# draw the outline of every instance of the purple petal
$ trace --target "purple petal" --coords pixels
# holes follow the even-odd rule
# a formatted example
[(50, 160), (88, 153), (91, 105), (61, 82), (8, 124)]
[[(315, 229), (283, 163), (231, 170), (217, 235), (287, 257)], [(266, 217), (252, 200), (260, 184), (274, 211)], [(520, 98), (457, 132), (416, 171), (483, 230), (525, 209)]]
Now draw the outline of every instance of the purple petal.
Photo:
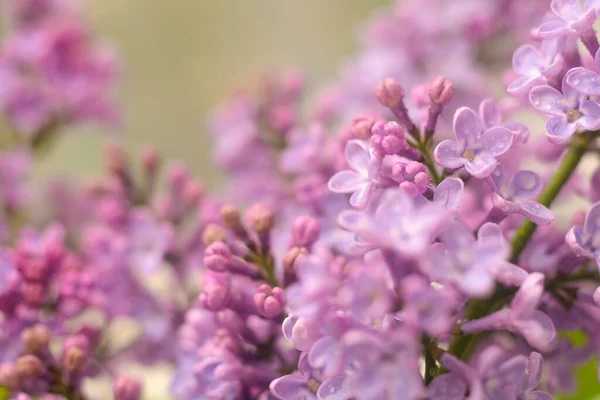
[(530, 91), (532, 87), (544, 83), (546, 79), (540, 75), (528, 75), (526, 76), (519, 77), (512, 81), (507, 88), (508, 93), (514, 96), (522, 96), (526, 95)]
[(362, 209), (366, 207), (369, 201), (370, 195), (373, 190), (373, 184), (365, 184), (355, 191), (350, 198), (349, 202), (354, 208)]
[(557, 116), (564, 116), (568, 112), (568, 108), (564, 104), (565, 99), (562, 93), (552, 87), (544, 86), (540, 86), (531, 90), (529, 97), (531, 103), (535, 108), (544, 113)]
[(465, 169), (473, 176), (480, 179), (484, 178), (488, 176), (492, 173), (495, 168), (497, 164), (497, 160), (493, 156), (486, 154), (476, 156), (472, 161), (465, 163)]
[(537, 173), (527, 170), (521, 170), (516, 173), (511, 180), (510, 184), (512, 192), (512, 197), (515, 201), (520, 202), (535, 198), (540, 192), (542, 188), (542, 184), (541, 179)]
[(478, 319), (464, 322), (461, 326), (461, 330), (465, 333), (469, 334), (493, 330), (504, 329), (506, 328), (509, 322), (510, 314), (510, 310), (502, 310)]
[(528, 370), (525, 389), (531, 390), (536, 388), (540, 382), (542, 377), (543, 367), (543, 359), (542, 355), (536, 352), (532, 352), (529, 357), (527, 370)]
[(328, 379), (322, 383), (318, 390), (317, 395), (319, 400), (347, 400), (348, 396), (343, 389), (345, 377), (343, 376), (339, 376)]
[(456, 211), (459, 208), (462, 195), (464, 188), (464, 184), (462, 180), (457, 178), (447, 178), (439, 184), (435, 189), (433, 198), (434, 202), (440, 202), (444, 204), (448, 210)]
[(549, 140), (555, 143), (559, 144), (563, 144), (576, 132), (577, 128), (577, 123), (569, 123), (565, 117), (556, 116), (549, 119), (546, 124), (546, 132)]
[(460, 148), (456, 142), (451, 140), (445, 140), (440, 143), (436, 147), (434, 152), (434, 156), (437, 162), (441, 165), (448, 168), (454, 169), (462, 167), (465, 163), (466, 159), (461, 156)]
[(331, 191), (335, 193), (351, 193), (358, 190), (368, 182), (368, 178), (364, 176), (353, 171), (348, 170), (344, 170), (339, 172), (332, 176), (328, 183), (328, 186)]
[(477, 268), (475, 267), (470, 269), (467, 273), (465, 273), (457, 283), (461, 290), (466, 294), (475, 297), (481, 298), (490, 295), (494, 287), (494, 281), (489, 272), (482, 268)]
[(286, 375), (276, 379), (271, 382), (270, 387), (271, 393), (278, 398), (283, 400), (294, 399), (317, 399), (317, 397), (308, 389), (306, 380), (298, 374), (294, 374), (290, 375)]
[(487, 99), (480, 102), (479, 113), (480, 117), (484, 126), (484, 127), (488, 128), (502, 124), (501, 123), (501, 115), (499, 110), (495, 103), (492, 99)]
[(577, 68), (577, 69), (569, 73), (566, 79), (568, 84), (581, 93), (589, 95), (600, 95), (600, 76), (598, 73), (582, 68)]
[[(583, 239), (584, 234), (582, 228), (579, 226), (575, 226), (570, 229), (566, 235), (565, 239), (567, 244), (571, 249), (572, 251), (581, 256), (592, 259), (596, 259), (594, 255), (583, 247), (584, 244)], [(598, 263), (598, 267), (600, 268), (600, 263)]]
[(386, 190), (381, 199), (378, 207), (376, 211), (376, 218), (401, 220), (406, 215), (410, 214), (414, 208), (413, 199), (402, 190), (397, 188), (395, 189), (390, 189)]
[(510, 286), (520, 286), (526, 279), (528, 275), (526, 271), (519, 267), (513, 264), (506, 262), (499, 264), (492, 267), (491, 271), (496, 280), (505, 285)]
[(536, 202), (536, 201), (531, 200), (521, 203), (520, 207), (522, 214), (529, 218), (533, 222), (539, 225), (545, 225), (549, 224), (554, 221), (554, 215), (552, 211), (546, 207)]
[(559, 17), (565, 22), (569, 22), (578, 20), (582, 14), (582, 10), (578, 0), (553, 0), (551, 3), (551, 10)]
[(541, 55), (535, 47), (529, 44), (527, 44), (518, 48), (513, 54), (512, 63), (514, 71), (521, 75), (526, 75), (530, 78), (537, 74), (534, 73), (538, 71), (538, 77), (543, 61)]
[(530, 346), (541, 351), (550, 351), (554, 343), (556, 336), (556, 330), (550, 318), (542, 312), (535, 310), (529, 319), (512, 322), (516, 331), (523, 336)]
[(523, 143), (526, 143), (530, 135), (530, 131), (528, 127), (522, 123), (513, 121), (509, 121), (501, 125), (503, 127), (511, 131), (515, 136), (517, 140)]
[(469, 108), (465, 107), (461, 107), (455, 112), (453, 124), (454, 135), (458, 143), (462, 145), (474, 143), (480, 136), (483, 130), (483, 127), (481, 121), (475, 112)]
[(596, 202), (588, 211), (584, 223), (584, 231), (586, 234), (591, 236), (600, 233), (600, 202)]
[(367, 176), (368, 174), (369, 163), (370, 159), (366, 144), (359, 140), (351, 140), (346, 144), (345, 151), (345, 157), (346, 161), (350, 167), (354, 170), (358, 172), (362, 175)]
[(525, 375), (527, 368), (528, 361), (526, 357), (520, 355), (515, 357), (514, 357), (502, 364), (500, 368), (498, 368), (496, 372), (501, 384), (511, 385), (517, 382)]
[(477, 241), (481, 243), (487, 242), (499, 244), (504, 247), (505, 243), (502, 231), (498, 224), (487, 222), (478, 229), (477, 235)]
[(477, 143), (478, 150), (483, 151), (492, 156), (498, 156), (503, 154), (510, 149), (513, 139), (513, 134), (508, 129), (501, 127), (492, 127), (483, 133)]
[(544, 275), (535, 271), (529, 275), (516, 294), (511, 303), (510, 309), (513, 316), (518, 319), (520, 318), (525, 319), (536, 309), (544, 290)]
[(368, 215), (363, 212), (355, 210), (344, 210), (337, 216), (337, 222), (339, 226), (346, 230), (354, 232), (361, 231), (367, 229), (371, 226), (371, 221)]
[(572, 29), (569, 25), (562, 21), (558, 20), (554, 20), (543, 23), (539, 28), (539, 35), (544, 39), (550, 39), (557, 38), (561, 36), (573, 35), (576, 34), (576, 31)]
[(584, 128), (589, 131), (594, 131), (600, 129), (600, 105), (594, 101), (588, 100), (584, 101), (580, 109), (583, 115), (577, 122)]
[(583, 10), (589, 10), (593, 8), (596, 12), (600, 12), (600, 0), (585, 0)]
[(427, 388), (427, 400), (462, 400), (466, 389), (466, 385), (462, 380), (452, 373), (448, 373), (436, 377)]

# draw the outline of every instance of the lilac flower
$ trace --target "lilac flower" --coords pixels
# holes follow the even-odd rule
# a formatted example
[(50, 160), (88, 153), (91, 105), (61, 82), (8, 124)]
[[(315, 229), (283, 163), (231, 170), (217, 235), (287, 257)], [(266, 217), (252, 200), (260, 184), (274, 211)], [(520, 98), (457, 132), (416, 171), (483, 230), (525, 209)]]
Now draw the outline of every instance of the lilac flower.
[(484, 130), (481, 120), (470, 108), (462, 107), (454, 115), (454, 130), (455, 140), (443, 140), (435, 149), (435, 159), (442, 166), (454, 169), (464, 167), (473, 177), (482, 178), (490, 175), (497, 163), (496, 157), (502, 155), (510, 149), (513, 139), (512, 131), (502, 127), (494, 127)]
[(413, 200), (404, 192), (400, 189), (387, 189), (373, 215), (355, 210), (343, 210), (338, 217), (338, 222), (342, 228), (354, 233), (360, 240), (373, 246), (392, 249), (402, 254), (413, 256), (421, 255), (428, 247), (436, 230), (445, 219), (446, 211), (440, 203), (430, 203), (417, 208)]
[(169, 225), (156, 221), (148, 210), (138, 210), (132, 212), (129, 230), (129, 246), (128, 250), (130, 263), (133, 267), (145, 272), (155, 272), (162, 265), (164, 256), (172, 243), (174, 233)]
[(580, 67), (570, 70), (566, 78), (567, 84), (573, 87), (578, 92), (583, 94), (596, 96), (600, 95), (600, 74), (597, 72), (600, 71), (600, 48), (595, 54), (594, 60), (596, 71)]
[(271, 382), (270, 387), (271, 392), (276, 398), (284, 400), (310, 400), (341, 399), (346, 398), (341, 387), (341, 381), (339, 378), (325, 379), (319, 371), (311, 368), (305, 352), (300, 357), (298, 364), (298, 369), (295, 373), (278, 378)]
[(452, 373), (446, 373), (435, 378), (427, 388), (427, 400), (463, 400), (466, 389), (465, 383), (456, 375)]
[(559, 39), (543, 40), (540, 50), (529, 44), (519, 47), (515, 52), (513, 56), (512, 63), (514, 71), (521, 76), (515, 80), (508, 86), (507, 92), (515, 96), (522, 96), (527, 94), (533, 86), (543, 83), (559, 74), (563, 67), (564, 63), (561, 53), (565, 41)]
[(358, 330), (350, 330), (340, 340), (347, 358), (347, 362), (351, 369), (346, 372), (342, 388), (349, 397), (389, 400), (396, 399), (416, 399), (423, 394), (422, 380), (417, 368), (418, 360), (414, 340), (403, 331), (394, 331), (384, 334), (376, 334)]
[(554, 398), (547, 393), (536, 389), (540, 383), (542, 378), (543, 362), (542, 355), (536, 352), (532, 352), (529, 357), (526, 372), (519, 383), (518, 390), (517, 400), (528, 400), (532, 399), (539, 400), (551, 400)]
[(323, 159), (327, 159), (323, 153), (323, 149), (325, 145), (325, 127), (319, 124), (315, 124), (306, 129), (295, 129), (290, 132), (287, 146), (281, 157), (280, 161), (281, 171), (288, 173), (303, 173), (317, 170), (323, 166)]
[(568, 232), (566, 236), (566, 242), (576, 254), (594, 260), (600, 269), (600, 202), (597, 202), (590, 208), (586, 215), (583, 227), (577, 225), (572, 227)]
[(596, 130), (600, 128), (600, 107), (595, 101), (587, 100), (587, 96), (573, 89), (568, 83), (570, 73), (568, 73), (563, 80), (562, 89), (562, 93), (555, 89), (550, 87), (544, 86), (534, 88), (529, 95), (531, 103), (538, 110), (548, 115), (553, 116), (546, 122), (546, 132), (550, 141), (557, 143), (564, 143), (580, 128), (592, 131)]
[(502, 122), (502, 115), (498, 106), (492, 99), (487, 99), (480, 102), (479, 113), (484, 129), (489, 129), (496, 126), (501, 126), (511, 131), (518, 142), (526, 143), (530, 134), (529, 128), (525, 125), (516, 121), (512, 121)]
[(464, 333), (471, 333), (499, 329), (505, 329), (520, 334), (532, 347), (544, 351), (550, 350), (554, 344), (556, 336), (556, 331), (551, 319), (545, 314), (537, 309), (544, 291), (544, 276), (540, 273), (532, 273), (521, 286), (511, 303), (510, 309), (499, 311), (480, 319), (466, 322), (460, 327)]
[(442, 243), (436, 244), (430, 247), (427, 253), (427, 262), (424, 267), (432, 279), (455, 284), (461, 291), (470, 296), (482, 297), (488, 295), (493, 288), (494, 280), (493, 269), (505, 263), (506, 250), (502, 243), (481, 237), (477, 241), (462, 223), (454, 222), (448, 226), (444, 232), (440, 235)]
[(494, 199), (495, 206), (508, 213), (519, 213), (525, 216), (537, 224), (542, 225), (551, 223), (554, 219), (553, 213), (547, 208), (534, 200), (540, 192), (542, 188), (542, 183), (540, 178), (535, 172), (525, 170), (519, 171), (509, 180), (501, 166), (499, 166), (492, 172), (490, 182), (495, 192)]
[(364, 142), (357, 140), (351, 140), (346, 145), (345, 151), (346, 161), (353, 170), (344, 170), (339, 172), (332, 176), (328, 183), (329, 189), (335, 193), (352, 193), (350, 199), (350, 203), (353, 207), (360, 208), (364, 208), (367, 204), (373, 191), (378, 185), (378, 174), (380, 166), (380, 162), (371, 154)]
[(600, 3), (596, 0), (586, 0), (582, 9), (578, 0), (553, 0), (551, 4), (551, 9), (558, 19), (553, 20), (546, 22), (539, 27), (539, 33), (542, 38), (553, 38), (570, 35), (575, 35), (585, 33), (591, 29), (600, 8)]

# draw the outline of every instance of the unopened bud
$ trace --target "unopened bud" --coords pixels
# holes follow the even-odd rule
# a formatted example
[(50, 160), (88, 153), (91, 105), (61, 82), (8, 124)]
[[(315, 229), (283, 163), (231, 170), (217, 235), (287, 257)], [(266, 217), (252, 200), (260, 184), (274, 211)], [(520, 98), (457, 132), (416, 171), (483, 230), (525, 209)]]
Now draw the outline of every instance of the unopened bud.
[(39, 324), (24, 330), (22, 334), (22, 340), (25, 350), (29, 353), (37, 353), (42, 350), (47, 349), (50, 340), (51, 334), (48, 328), (41, 324)]
[(204, 229), (202, 235), (202, 240), (203, 244), (207, 246), (212, 244), (212, 243), (220, 241), (221, 242), (225, 242), (227, 237), (227, 233), (226, 233), (225, 229), (218, 225), (213, 223), (214, 224), (208, 224)]
[(199, 181), (195, 180), (188, 180), (185, 184), (183, 191), (183, 198), (186, 204), (190, 207), (197, 205), (204, 193), (204, 187)]
[(455, 90), (454, 85), (448, 80), (441, 76), (439, 76), (430, 83), (428, 92), (430, 100), (434, 103), (441, 105), (446, 105), (453, 99)]
[(65, 355), (64, 362), (64, 367), (69, 371), (74, 371), (79, 370), (85, 365), (87, 357), (85, 352), (78, 348), (75, 347), (68, 349)]
[(303, 247), (294, 247), (289, 250), (288, 251), (284, 257), (283, 264), (285, 269), (289, 271), (292, 271), (296, 262), (299, 257), (305, 254), (307, 254), (307, 249)]
[(140, 381), (136, 379), (124, 376), (119, 376), (116, 380), (113, 386), (113, 391), (115, 400), (139, 400), (141, 396), (142, 388)]
[(25, 355), (19, 358), (18, 358), (16, 363), (19, 376), (29, 377), (33, 377), (38, 376), (42, 373), (43, 369), (43, 365), (40, 359), (33, 355)]
[(320, 232), (321, 227), (319, 221), (313, 217), (307, 216), (300, 216), (294, 220), (292, 228), (292, 237), (295, 245), (302, 247), (309, 247), (318, 239)]
[(120, 175), (125, 174), (127, 167), (127, 157), (125, 152), (123, 148), (117, 143), (111, 142), (106, 145), (104, 152), (105, 161), (107, 169), (112, 173)]
[(238, 209), (231, 205), (226, 205), (221, 208), (220, 213), (221, 218), (226, 227), (230, 229), (235, 230), (239, 228), (242, 224), (241, 219), (241, 215)]
[(152, 147), (148, 147), (143, 150), (142, 155), (142, 165), (144, 169), (150, 174), (156, 174), (156, 173), (160, 167), (162, 161), (160, 154), (156, 148)]
[(270, 208), (261, 203), (257, 203), (248, 209), (246, 216), (248, 223), (256, 232), (261, 233), (265, 233), (269, 231), (274, 227), (275, 223), (275, 218), (273, 213)]
[(17, 367), (14, 363), (10, 362), (6, 363), (0, 365), (0, 385), (11, 390), (16, 390), (19, 386), (19, 373)]
[(364, 140), (368, 139), (372, 135), (371, 130), (375, 122), (373, 119), (366, 116), (358, 116), (353, 119), (352, 126), (351, 130), (353, 137)]
[(400, 103), (403, 100), (405, 93), (403, 88), (398, 81), (392, 78), (388, 78), (384, 80), (379, 82), (376, 88), (375, 94), (379, 102), (383, 105), (390, 108), (394, 107)]
[(216, 272), (223, 272), (227, 270), (228, 264), (232, 257), (232, 254), (228, 246), (224, 242), (217, 241), (208, 246), (205, 250), (204, 255), (204, 265), (209, 269)]

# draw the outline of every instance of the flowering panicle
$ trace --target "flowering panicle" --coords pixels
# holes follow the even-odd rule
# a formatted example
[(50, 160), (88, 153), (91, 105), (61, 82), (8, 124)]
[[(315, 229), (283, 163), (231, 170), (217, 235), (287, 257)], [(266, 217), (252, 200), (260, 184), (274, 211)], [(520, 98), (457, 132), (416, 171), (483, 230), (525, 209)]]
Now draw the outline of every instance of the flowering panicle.
[[(115, 75), (114, 59), (93, 46), (78, 9), (67, 0), (8, 0), (10, 28), (0, 50), (0, 109), (14, 132), (0, 150), (0, 399), (53, 399), (84, 400), (98, 397), (87, 391), (86, 381), (109, 373), (115, 400), (139, 400), (143, 391), (139, 379), (119, 373), (132, 363), (167, 363), (173, 370), (171, 393), (179, 399), (429, 400), (550, 399), (559, 392), (575, 393), (574, 369), (600, 350), (596, 334), (600, 326), (600, 167), (589, 178), (577, 169), (587, 154), (597, 153), (600, 133), (600, 52), (594, 24), (600, 12), (598, 1), (552, 0), (549, 8), (545, 1), (489, 0), (403, 0), (367, 25), (360, 51), (345, 67), (340, 78), (303, 107), (308, 91), (299, 72), (263, 77), (255, 90), (239, 92), (213, 114), (208, 126), (215, 143), (214, 159), (227, 173), (223, 195), (213, 197), (183, 163), (166, 164), (157, 148), (146, 148), (137, 161), (115, 142), (105, 147), (105, 174), (79, 186), (56, 180), (33, 196), (28, 174), (40, 149), (49, 148), (64, 125), (94, 119), (112, 121), (115, 114), (107, 90)], [(545, 135), (539, 135), (513, 117), (527, 112), (546, 118)], [(507, 97), (495, 100), (498, 72), (511, 64), (506, 48), (513, 48), (512, 70), (505, 74)], [(111, 331), (125, 320), (135, 323), (137, 335), (122, 344)], [(579, 348), (561, 333), (580, 330), (589, 339)], [(559, 201), (568, 207), (570, 230), (552, 206)], [(573, 209), (573, 198), (590, 202), (587, 211)]]

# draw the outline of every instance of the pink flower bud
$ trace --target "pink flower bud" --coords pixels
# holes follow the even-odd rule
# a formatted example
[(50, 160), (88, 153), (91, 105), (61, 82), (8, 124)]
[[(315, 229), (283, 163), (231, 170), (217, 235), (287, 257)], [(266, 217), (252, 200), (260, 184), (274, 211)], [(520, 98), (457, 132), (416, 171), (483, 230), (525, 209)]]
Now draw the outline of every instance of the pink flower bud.
[(375, 94), (379, 102), (383, 105), (390, 108), (394, 107), (400, 103), (403, 99), (405, 94), (403, 87), (401, 86), (399, 82), (392, 78), (388, 78), (384, 80), (379, 82), (376, 88)]
[(275, 223), (274, 215), (271, 209), (265, 205), (261, 203), (257, 203), (248, 209), (246, 214), (247, 222), (256, 232), (263, 233), (270, 231), (274, 227)]
[(282, 313), (284, 305), (284, 290), (278, 287), (272, 288), (268, 284), (264, 284), (259, 287), (259, 291), (255, 294), (254, 299), (255, 304), (263, 315), (268, 318), (274, 318), (278, 316)]
[(308, 216), (302, 216), (295, 219), (292, 229), (292, 238), (296, 246), (303, 247), (309, 247), (318, 239), (320, 232), (320, 224), (318, 220), (312, 217)]
[(365, 116), (358, 116), (353, 119), (352, 126), (351, 130), (353, 137), (364, 140), (369, 138), (372, 134), (371, 131), (373, 126), (375, 122), (372, 118)]
[(207, 268), (216, 272), (223, 272), (227, 270), (228, 264), (232, 257), (232, 254), (229, 248), (225, 243), (221, 242), (214, 242), (205, 249), (204, 256), (204, 263)]
[(124, 376), (119, 376), (116, 380), (113, 386), (113, 391), (115, 400), (139, 400), (141, 396), (142, 388), (140, 381), (136, 379)]
[(431, 101), (436, 104), (442, 105), (446, 105), (453, 99), (455, 90), (454, 85), (448, 80), (441, 76), (439, 76), (430, 83), (429, 88), (428, 94)]

